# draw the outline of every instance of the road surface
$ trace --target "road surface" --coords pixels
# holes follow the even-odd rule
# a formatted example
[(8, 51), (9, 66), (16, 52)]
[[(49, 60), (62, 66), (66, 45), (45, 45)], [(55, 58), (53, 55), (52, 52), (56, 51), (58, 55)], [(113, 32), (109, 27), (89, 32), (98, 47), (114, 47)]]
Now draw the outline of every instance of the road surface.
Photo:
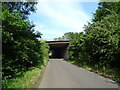
[(82, 68), (80, 68), (65, 61), (61, 59), (51, 59), (48, 64), (45, 70), (42, 78), (38, 87), (39, 88), (118, 88), (118, 84), (113, 81), (109, 79), (107, 79), (92, 72), (86, 70)]

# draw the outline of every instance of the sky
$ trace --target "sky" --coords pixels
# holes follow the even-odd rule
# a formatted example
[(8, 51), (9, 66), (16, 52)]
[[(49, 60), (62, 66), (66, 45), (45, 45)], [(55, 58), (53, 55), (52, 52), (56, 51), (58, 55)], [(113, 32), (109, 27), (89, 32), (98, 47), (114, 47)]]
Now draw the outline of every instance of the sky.
[(93, 11), (94, 13), (98, 6), (98, 2), (38, 2), (37, 7), (36, 13), (32, 13), (29, 18), (35, 25), (35, 31), (38, 31), (42, 33), (43, 34), (41, 39), (44, 40), (51, 40), (55, 38), (60, 37), (64, 35), (64, 33), (69, 32), (83, 32), (84, 30), (84, 25), (86, 25), (93, 17)]

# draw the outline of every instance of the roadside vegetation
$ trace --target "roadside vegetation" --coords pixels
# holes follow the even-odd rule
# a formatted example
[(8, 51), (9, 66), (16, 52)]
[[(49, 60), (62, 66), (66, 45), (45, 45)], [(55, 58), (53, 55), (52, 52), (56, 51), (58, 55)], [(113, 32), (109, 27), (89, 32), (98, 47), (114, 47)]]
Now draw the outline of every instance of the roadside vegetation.
[(94, 16), (91, 22), (84, 26), (84, 32), (76, 33), (71, 32), (65, 33), (65, 35), (61, 38), (64, 39), (69, 39), (70, 41), (69, 50), (68, 48), (69, 58), (70, 62), (71, 62), (79, 66), (84, 68), (95, 72), (99, 74), (112, 79), (118, 82), (120, 82), (120, 10), (120, 2), (100, 2), (98, 8), (94, 14), (93, 16)]
[(33, 30), (35, 25), (31, 22), (30, 21), (28, 17), (33, 11), (34, 13), (36, 9), (35, 5), (38, 3), (34, 2), (2, 2), (2, 50), (2, 88), (30, 88), (33, 83), (35, 83), (39, 76), (44, 66), (46, 66), (46, 65), (48, 61), (48, 57), (49, 47), (45, 42), (38, 40), (38, 38), (41, 38), (41, 33)]
[(18, 77), (13, 78), (11, 79), (7, 79), (3, 81), (4, 85), (4, 88), (32, 88), (32, 87), (36, 82), (39, 78), (41, 74), (42, 69), (38, 68), (37, 69), (36, 67), (32, 69), (25, 72)]

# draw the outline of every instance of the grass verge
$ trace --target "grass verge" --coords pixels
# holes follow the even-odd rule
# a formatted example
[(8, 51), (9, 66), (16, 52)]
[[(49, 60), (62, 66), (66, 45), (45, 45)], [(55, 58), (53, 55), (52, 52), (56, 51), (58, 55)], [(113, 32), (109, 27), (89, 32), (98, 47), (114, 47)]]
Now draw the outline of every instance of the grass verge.
[(42, 71), (44, 67), (43, 65), (41, 69), (40, 68), (36, 68), (36, 67), (26, 72), (22, 75), (19, 77), (17, 77), (13, 79), (5, 80), (3, 86), (5, 83), (5, 86), (3, 87), (8, 88), (32, 88), (32, 87), (36, 82), (40, 76)]
[(119, 83), (120, 83), (120, 70), (116, 68), (111, 68), (107, 67), (97, 68), (92, 66), (84, 65), (82, 66), (74, 61), (72, 61), (68, 60), (68, 62), (83, 68), (90, 71), (94, 72), (100, 75), (113, 80)]

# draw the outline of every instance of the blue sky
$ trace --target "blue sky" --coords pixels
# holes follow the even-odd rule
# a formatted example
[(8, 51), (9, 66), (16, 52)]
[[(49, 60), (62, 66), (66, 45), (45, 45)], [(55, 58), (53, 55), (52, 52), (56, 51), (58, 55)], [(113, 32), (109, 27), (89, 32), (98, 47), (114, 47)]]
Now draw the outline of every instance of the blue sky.
[(36, 26), (35, 27), (36, 32), (37, 31), (39, 31), (43, 34), (42, 37), (43, 40), (51, 40), (58, 37), (60, 37), (65, 34), (63, 33), (70, 32), (82, 32), (84, 30), (83, 28), (85, 24), (92, 19), (93, 15), (92, 13), (96, 10), (98, 6), (98, 2), (38, 2), (37, 7), (36, 13), (32, 13), (30, 16), (30, 21), (31, 19)]

